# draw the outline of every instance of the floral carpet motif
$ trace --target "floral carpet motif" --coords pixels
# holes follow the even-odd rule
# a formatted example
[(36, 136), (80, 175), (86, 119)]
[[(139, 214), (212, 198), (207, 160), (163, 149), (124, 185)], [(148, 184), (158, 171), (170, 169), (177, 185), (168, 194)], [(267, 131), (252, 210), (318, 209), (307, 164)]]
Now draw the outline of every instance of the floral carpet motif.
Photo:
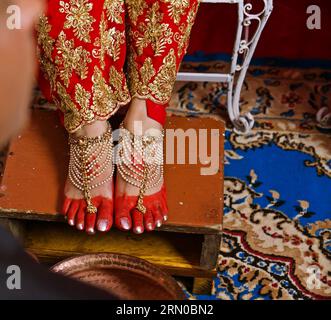
[[(331, 72), (325, 70), (295, 69), (251, 66), (242, 93), (241, 108), (243, 112), (251, 111), (257, 121), (251, 134), (245, 136), (234, 133), (225, 113), (226, 85), (207, 83), (177, 83), (170, 110), (173, 114), (188, 114), (192, 116), (209, 116), (224, 120), (227, 124), (225, 151), (225, 202), (222, 244), (220, 250), (218, 269), (218, 276), (214, 282), (214, 291), (212, 296), (189, 296), (193, 299), (290, 299), (331, 299), (331, 131), (317, 124), (315, 119), (318, 109), (330, 105), (331, 93)], [(217, 71), (224, 72), (228, 67), (226, 63), (219, 62), (210, 64), (187, 63), (182, 66), (188, 71)]]

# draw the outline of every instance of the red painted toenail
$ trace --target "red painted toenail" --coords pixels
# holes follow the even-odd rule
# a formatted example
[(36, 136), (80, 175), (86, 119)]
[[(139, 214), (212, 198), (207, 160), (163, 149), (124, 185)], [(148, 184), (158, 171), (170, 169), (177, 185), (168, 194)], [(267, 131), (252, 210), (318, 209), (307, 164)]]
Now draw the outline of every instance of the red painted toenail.
[(83, 230), (83, 225), (82, 224), (78, 224), (77, 228), (80, 230)]
[(74, 221), (72, 220), (70, 220), (68, 221), (69, 225), (73, 226), (74, 225)]
[(152, 223), (148, 223), (147, 225), (147, 229), (150, 230), (154, 229), (153, 228), (153, 227)]
[(105, 232), (107, 229), (108, 224), (107, 220), (101, 220), (100, 222), (99, 220), (98, 226), (98, 230), (102, 232)]
[(168, 216), (165, 215), (164, 217), (164, 221), (167, 221), (168, 220)]
[(135, 230), (137, 234), (141, 234), (143, 232), (141, 227), (139, 226), (135, 228)]
[(157, 222), (156, 220), (156, 225), (158, 228), (161, 227), (162, 224), (160, 220), (158, 220)]
[(129, 220), (126, 218), (121, 218), (120, 222), (123, 229), (128, 230), (130, 229)]

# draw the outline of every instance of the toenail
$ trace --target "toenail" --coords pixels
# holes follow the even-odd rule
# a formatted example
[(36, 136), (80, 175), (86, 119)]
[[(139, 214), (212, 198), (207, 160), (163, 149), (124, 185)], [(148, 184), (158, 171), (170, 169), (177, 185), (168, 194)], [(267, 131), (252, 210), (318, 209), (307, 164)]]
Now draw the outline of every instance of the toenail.
[(94, 228), (88, 228), (87, 232), (90, 234), (94, 234), (95, 232), (94, 233)]
[(153, 228), (153, 227), (152, 223), (148, 223), (147, 225), (147, 229), (150, 230), (154, 229)]
[(73, 226), (74, 225), (74, 221), (70, 219), (69, 222), (68, 220), (69, 225)]
[(79, 230), (83, 230), (83, 225), (82, 224), (78, 224), (77, 227)]
[(106, 231), (108, 225), (107, 220), (101, 220), (98, 224), (98, 230), (102, 232)]
[(141, 227), (139, 226), (135, 228), (137, 234), (141, 234), (143, 232)]
[(158, 220), (156, 223), (156, 225), (158, 228), (161, 227), (162, 224), (161, 221)]
[(123, 229), (128, 230), (130, 229), (129, 220), (126, 218), (122, 218), (120, 221), (121, 225)]
[(168, 216), (166, 214), (164, 217), (164, 221), (167, 221), (168, 220)]

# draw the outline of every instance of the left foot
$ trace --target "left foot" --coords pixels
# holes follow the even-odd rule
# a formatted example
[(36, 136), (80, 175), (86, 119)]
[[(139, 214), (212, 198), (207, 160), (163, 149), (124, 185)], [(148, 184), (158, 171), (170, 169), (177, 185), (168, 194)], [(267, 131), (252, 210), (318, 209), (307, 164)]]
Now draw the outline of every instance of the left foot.
[(86, 230), (87, 233), (94, 234), (96, 230), (103, 232), (107, 231), (111, 228), (113, 221), (113, 183), (112, 138), (111, 129), (107, 121), (97, 121), (92, 124), (84, 127), (78, 132), (70, 136), (70, 155), (69, 172), (65, 187), (65, 199), (63, 205), (62, 214), (66, 216), (68, 223), (72, 226), (76, 225), (77, 230)]
[[(134, 233), (140, 234), (146, 231), (152, 231), (157, 227), (161, 227), (162, 223), (167, 220), (168, 213), (163, 175), (163, 140), (161, 135), (162, 127), (158, 122), (152, 119), (147, 116), (145, 100), (134, 98), (131, 104), (123, 124), (124, 131), (122, 135), (124, 143), (120, 141), (124, 154), (128, 155), (125, 142), (129, 142), (129, 147), (134, 140), (134, 136), (141, 136), (137, 140), (137, 146), (133, 149), (137, 152), (130, 152), (128, 156), (133, 157), (134, 153), (136, 162), (132, 162), (132, 158), (122, 165), (117, 162), (117, 172), (115, 190), (115, 226), (121, 230), (127, 231), (132, 229)], [(156, 140), (154, 144), (144, 144), (152, 153), (153, 163), (139, 162), (142, 153), (138, 152), (139, 142), (142, 136), (153, 136)], [(139, 127), (140, 132), (135, 131), (135, 126)]]

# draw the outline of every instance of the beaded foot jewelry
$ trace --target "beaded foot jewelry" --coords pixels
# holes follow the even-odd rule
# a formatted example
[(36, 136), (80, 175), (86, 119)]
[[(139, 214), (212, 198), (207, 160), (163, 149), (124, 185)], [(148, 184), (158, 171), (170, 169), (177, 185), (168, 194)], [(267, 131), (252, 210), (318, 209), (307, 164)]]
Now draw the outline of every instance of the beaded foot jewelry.
[(143, 201), (145, 194), (148, 190), (160, 185), (163, 180), (163, 139), (164, 135), (163, 131), (157, 135), (135, 135), (123, 127), (121, 123), (120, 131), (117, 167), (119, 173), (123, 180), (135, 187), (139, 188), (139, 194), (137, 203), (132, 213), (136, 210), (144, 214), (146, 213), (146, 208)]
[[(92, 214), (97, 212), (97, 208), (93, 204), (91, 198), (91, 190), (96, 188), (104, 184), (112, 179), (114, 171), (113, 156), (113, 150), (112, 131), (109, 124), (107, 131), (100, 136), (91, 138), (89, 137), (75, 137), (71, 135), (69, 136), (70, 153), (69, 172), (68, 176), (73, 185), (78, 189), (83, 192), (87, 205), (87, 213)], [(111, 173), (104, 179), (98, 182), (98, 178), (112, 165)]]

